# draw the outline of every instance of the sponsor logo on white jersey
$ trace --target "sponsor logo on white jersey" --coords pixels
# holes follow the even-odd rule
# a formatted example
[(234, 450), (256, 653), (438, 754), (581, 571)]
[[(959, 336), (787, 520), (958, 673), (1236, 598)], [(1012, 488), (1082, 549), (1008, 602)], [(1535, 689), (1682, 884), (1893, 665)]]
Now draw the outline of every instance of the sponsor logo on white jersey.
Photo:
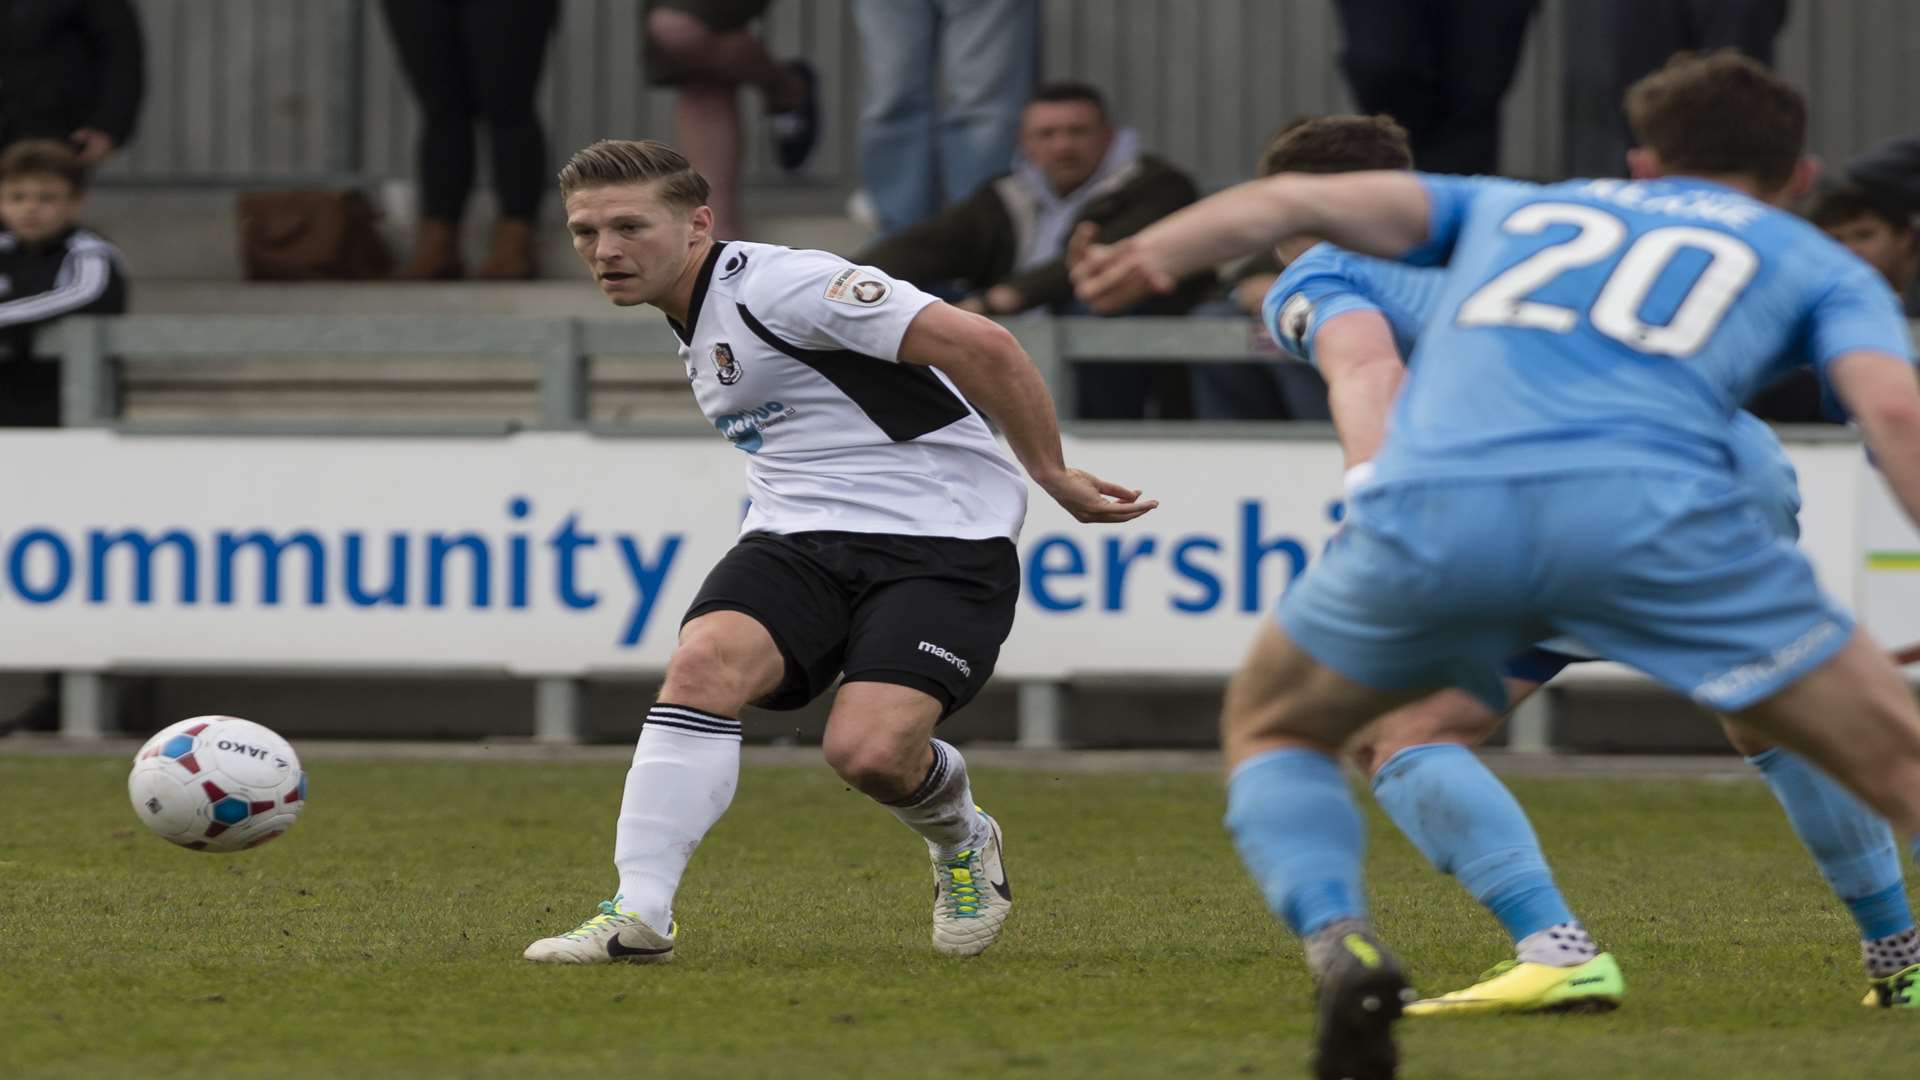
[(856, 267), (849, 267), (840, 271), (831, 279), (825, 292), (825, 300), (854, 306), (871, 307), (880, 304), (887, 296), (890, 290), (887, 282)]

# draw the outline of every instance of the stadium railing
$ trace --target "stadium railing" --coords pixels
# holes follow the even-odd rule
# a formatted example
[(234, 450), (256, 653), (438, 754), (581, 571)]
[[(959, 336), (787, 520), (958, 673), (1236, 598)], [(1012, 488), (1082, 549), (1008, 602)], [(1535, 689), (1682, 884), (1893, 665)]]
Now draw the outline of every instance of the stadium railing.
[[(472, 436), (527, 430), (570, 430), (634, 437), (711, 434), (711, 426), (690, 409), (685, 419), (608, 424), (591, 421), (589, 364), (594, 357), (672, 356), (678, 342), (659, 320), (463, 316), (324, 317), (320, 316), (140, 316), (72, 318), (59, 328), (64, 423), (69, 427), (203, 436), (337, 435)], [(287, 422), (127, 422), (119, 416), (117, 362), (167, 357), (290, 359), (320, 356), (347, 358), (514, 356), (538, 358), (536, 423), (421, 420), (402, 423), (340, 419)], [(1072, 407), (1074, 360), (1165, 362), (1170, 356), (1197, 361), (1248, 361), (1248, 322), (1240, 319), (1160, 318), (1121, 319), (1022, 317), (1007, 323), (1045, 376), (1063, 410)], [(1103, 436), (1333, 438), (1329, 424), (1282, 421), (1219, 423), (1105, 421), (1076, 423), (1066, 417), (1069, 428)], [(94, 738), (112, 729), (109, 672), (63, 672), (62, 734)], [(1018, 688), (1017, 739), (1024, 746), (1058, 746), (1066, 727), (1066, 684), (1030, 680)], [(582, 733), (582, 682), (572, 677), (535, 679), (535, 738), (555, 742), (577, 741)], [(1510, 720), (1508, 749), (1533, 753), (1553, 749), (1553, 695), (1538, 694)], [(1581, 673), (1555, 685), (1622, 685), (1623, 672), (1605, 669)], [(1821, 441), (1855, 438), (1845, 429), (1796, 430), (1794, 438)]]

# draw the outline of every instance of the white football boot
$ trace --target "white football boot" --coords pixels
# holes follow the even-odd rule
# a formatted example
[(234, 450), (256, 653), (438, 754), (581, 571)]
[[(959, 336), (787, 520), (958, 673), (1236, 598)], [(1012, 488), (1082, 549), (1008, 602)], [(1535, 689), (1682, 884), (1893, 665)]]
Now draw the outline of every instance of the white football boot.
[(1011, 909), (1012, 896), (1002, 858), (1002, 831), (996, 820), (980, 811), (990, 831), (986, 841), (976, 849), (964, 851), (951, 860), (933, 860), (935, 882), (932, 937), (934, 950), (941, 955), (970, 956), (983, 952), (996, 940)]
[(536, 941), (523, 952), (524, 958), (535, 963), (594, 964), (621, 961), (633, 963), (660, 963), (672, 960), (678, 925), (670, 924), (666, 934), (661, 934), (632, 914), (618, 909), (617, 898), (599, 904), (599, 913), (565, 934)]

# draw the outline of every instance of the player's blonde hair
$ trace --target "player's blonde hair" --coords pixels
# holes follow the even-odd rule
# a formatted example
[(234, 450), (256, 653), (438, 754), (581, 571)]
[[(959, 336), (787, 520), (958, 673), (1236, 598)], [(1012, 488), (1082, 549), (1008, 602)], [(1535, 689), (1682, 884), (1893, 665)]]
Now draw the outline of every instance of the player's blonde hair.
[(680, 211), (689, 212), (707, 202), (710, 190), (708, 182), (679, 151), (667, 144), (652, 140), (602, 139), (576, 152), (557, 175), (563, 199), (580, 190), (617, 185), (657, 183), (657, 192), (664, 203)]

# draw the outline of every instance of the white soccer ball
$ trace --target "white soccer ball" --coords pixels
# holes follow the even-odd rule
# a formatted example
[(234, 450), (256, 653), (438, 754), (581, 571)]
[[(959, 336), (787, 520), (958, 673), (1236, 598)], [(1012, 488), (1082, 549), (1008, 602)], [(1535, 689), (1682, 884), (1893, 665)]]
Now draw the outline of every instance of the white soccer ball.
[(292, 826), (306, 803), (306, 778), (294, 750), (283, 738), (264, 726), (242, 719), (224, 716), (200, 716), (181, 721), (158, 732), (136, 754), (128, 783), (132, 805), (142, 821), (162, 838), (195, 851), (228, 852), (254, 847), (276, 838)]

